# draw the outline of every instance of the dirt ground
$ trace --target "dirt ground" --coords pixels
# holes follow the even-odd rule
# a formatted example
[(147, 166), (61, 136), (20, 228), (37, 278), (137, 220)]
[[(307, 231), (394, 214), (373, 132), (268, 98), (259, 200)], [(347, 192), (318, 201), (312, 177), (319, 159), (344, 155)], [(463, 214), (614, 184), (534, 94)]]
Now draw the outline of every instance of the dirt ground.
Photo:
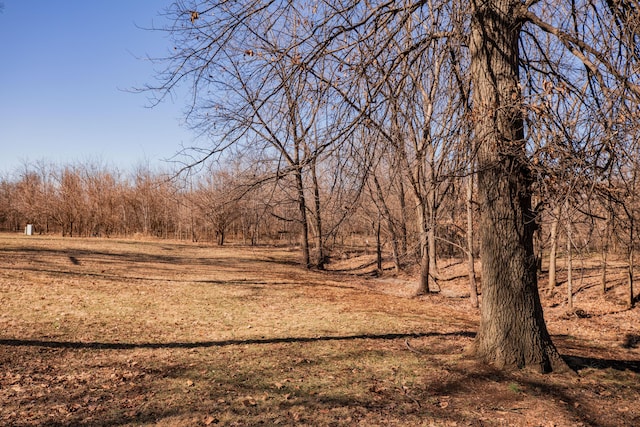
[(0, 426), (258, 425), (367, 426), (640, 426), (640, 311), (626, 309), (623, 264), (612, 265), (606, 294), (599, 288), (600, 273), (595, 260), (576, 260), (574, 310), (567, 311), (563, 271), (553, 296), (542, 295), (546, 321), (557, 347), (577, 373), (544, 375), (528, 371), (501, 372), (467, 357), (464, 352), (474, 339), (479, 313), (469, 307), (464, 265), (451, 260), (440, 261), (440, 292), (412, 299), (415, 280), (408, 274), (397, 276), (389, 269), (380, 278), (373, 275), (372, 256), (360, 255), (333, 261), (326, 272), (307, 272), (297, 265), (298, 252), (272, 247), (224, 247), (152, 240), (86, 239), (0, 234)]

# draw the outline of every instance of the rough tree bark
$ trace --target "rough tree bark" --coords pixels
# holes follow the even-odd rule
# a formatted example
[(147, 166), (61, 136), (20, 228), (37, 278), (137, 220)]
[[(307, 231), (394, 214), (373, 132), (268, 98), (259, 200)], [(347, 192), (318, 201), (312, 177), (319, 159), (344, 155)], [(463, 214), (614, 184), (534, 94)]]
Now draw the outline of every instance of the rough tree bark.
[(472, 0), (470, 50), (475, 142), (478, 147), (478, 194), (480, 210), (480, 225), (483, 295), (480, 326), (473, 348), (474, 354), (482, 360), (499, 368), (516, 368), (532, 367), (543, 372), (566, 369), (566, 365), (553, 344), (546, 327), (538, 292), (533, 237), (536, 225), (532, 216), (531, 197), (532, 177), (526, 157), (519, 72), (519, 36), (522, 26), (521, 12), (523, 6), (521, 0)]

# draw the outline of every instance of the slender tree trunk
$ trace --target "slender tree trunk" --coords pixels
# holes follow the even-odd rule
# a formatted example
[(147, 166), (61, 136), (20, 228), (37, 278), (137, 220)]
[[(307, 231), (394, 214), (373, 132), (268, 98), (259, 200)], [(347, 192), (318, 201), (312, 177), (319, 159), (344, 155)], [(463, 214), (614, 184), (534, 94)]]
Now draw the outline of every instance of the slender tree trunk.
[(628, 297), (628, 307), (632, 309), (635, 305), (634, 286), (634, 235), (634, 228), (635, 224), (632, 218), (630, 222), (630, 227), (629, 234), (630, 242), (628, 252), (628, 269), (627, 273), (628, 279), (628, 288), (629, 292)]
[(404, 184), (401, 176), (399, 179), (399, 202), (401, 214), (400, 219), (400, 251), (402, 256), (406, 256), (408, 249), (408, 241), (407, 218), (407, 213), (405, 193)]
[(634, 259), (633, 248), (629, 252), (628, 271), (628, 275), (629, 295), (628, 304), (629, 308), (633, 308), (635, 306), (634, 287), (634, 280), (633, 276), (634, 272)]
[(478, 152), (478, 200), (481, 214), (480, 225), (482, 272), (482, 289), (481, 320), (473, 350), (479, 358), (500, 368), (534, 367), (543, 372), (566, 369), (566, 365), (553, 344), (546, 327), (538, 292), (533, 237), (536, 225), (532, 217), (531, 198), (532, 178), (526, 155), (519, 74), (519, 39), (522, 22), (518, 14), (523, 2), (519, 0), (471, 1), (471, 26), (470, 43), (474, 130)]
[(429, 264), (429, 274), (431, 282), (430, 289), (439, 289), (437, 264), (436, 235), (436, 218), (435, 209), (432, 204), (429, 208), (429, 212), (428, 216), (429, 220), (427, 235), (428, 242)]
[(426, 214), (424, 203), (418, 203), (417, 228), (418, 228), (420, 249), (420, 271), (418, 285), (416, 295), (423, 295), (428, 294), (430, 290), (429, 287), (429, 255), (427, 231)]
[(570, 218), (568, 215), (568, 208), (567, 211), (567, 232), (566, 230), (567, 237), (566, 248), (567, 252), (566, 256), (567, 262), (567, 305), (570, 311), (573, 309), (573, 275), (572, 240), (572, 226)]
[(543, 272), (542, 268), (544, 248), (544, 244), (542, 234), (542, 229), (539, 225), (535, 235), (535, 239), (537, 243), (536, 256), (536, 265), (538, 277)]
[(559, 205), (554, 207), (550, 233), (550, 244), (549, 267), (548, 281), (547, 292), (549, 295), (553, 293), (557, 284), (557, 280), (556, 276), (557, 270), (557, 266), (558, 228), (561, 209)]
[(301, 225), (302, 229), (301, 234), (302, 263), (307, 269), (311, 268), (309, 245), (309, 227), (307, 211), (302, 175), (298, 170), (295, 174), (296, 185), (298, 194), (298, 206), (301, 217)]
[(468, 268), (469, 281), (470, 303), (473, 308), (479, 308), (478, 292), (475, 269), (475, 261), (473, 244), (474, 240), (473, 225), (473, 196), (474, 176), (472, 172), (468, 177), (467, 184), (466, 200), (467, 220), (467, 246)]
[[(374, 173), (373, 179), (376, 189), (377, 197), (379, 205), (378, 210), (382, 209), (387, 223), (387, 229), (391, 237), (392, 254), (396, 273), (400, 271), (401, 265), (400, 266), (399, 247), (398, 236), (396, 231), (396, 227), (393, 220), (391, 213), (385, 200), (385, 196), (378, 180)], [(379, 211), (379, 221), (381, 220)]]
[(607, 292), (607, 268), (608, 254), (608, 250), (610, 235), (610, 228), (611, 214), (612, 213), (608, 212), (602, 245), (601, 256), (601, 287), (603, 295)]
[(607, 264), (608, 252), (604, 245), (603, 246), (601, 256), (601, 286), (602, 292), (604, 295), (607, 291)]
[(392, 233), (392, 240), (391, 244), (392, 248), (392, 255), (394, 266), (394, 272), (399, 273), (401, 269), (401, 265), (397, 235), (394, 233)]
[[(604, 295), (607, 291), (607, 267), (609, 248), (611, 238), (612, 230), (613, 216), (611, 196), (609, 195), (607, 198), (607, 216), (605, 224), (605, 228), (602, 246), (602, 258), (601, 281), (601, 286), (602, 292)], [(611, 173), (608, 177), (609, 193), (611, 192)]]
[(382, 260), (382, 252), (381, 229), (381, 216), (379, 212), (377, 222), (375, 226), (376, 236), (376, 251), (377, 271), (378, 275), (381, 275), (383, 271)]
[(316, 233), (315, 240), (316, 252), (317, 250), (316, 267), (320, 270), (324, 270), (325, 264), (325, 256), (324, 251), (321, 210), (320, 190), (317, 177), (316, 164), (315, 156), (314, 159), (311, 163), (310, 167), (311, 167), (314, 195), (315, 223)]

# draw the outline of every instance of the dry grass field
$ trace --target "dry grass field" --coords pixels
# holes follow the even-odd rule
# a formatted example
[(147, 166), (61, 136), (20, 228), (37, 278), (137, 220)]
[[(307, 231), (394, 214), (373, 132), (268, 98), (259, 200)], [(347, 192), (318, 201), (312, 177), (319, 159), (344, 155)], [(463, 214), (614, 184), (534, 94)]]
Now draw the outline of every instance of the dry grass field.
[(195, 426), (200, 425), (421, 426), (640, 426), (640, 310), (625, 310), (621, 270), (613, 272), (610, 292), (603, 296), (597, 285), (597, 270), (586, 265), (577, 276), (576, 305), (582, 315), (567, 314), (562, 290), (543, 301), (549, 327), (561, 352), (577, 371), (577, 375), (543, 375), (532, 372), (500, 372), (466, 357), (464, 350), (473, 341), (479, 314), (468, 308), (462, 265), (442, 263), (442, 293), (411, 299), (411, 277), (371, 277), (366, 256), (334, 263), (328, 272), (307, 272), (296, 265), (297, 253), (274, 247), (224, 247), (151, 240), (84, 239), (0, 234), (0, 426)]

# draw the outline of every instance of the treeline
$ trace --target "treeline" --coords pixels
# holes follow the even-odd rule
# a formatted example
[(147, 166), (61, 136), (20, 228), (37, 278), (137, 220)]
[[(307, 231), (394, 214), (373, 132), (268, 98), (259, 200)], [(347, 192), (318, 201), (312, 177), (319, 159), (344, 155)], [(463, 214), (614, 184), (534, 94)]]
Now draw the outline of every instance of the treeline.
[[(24, 233), (26, 224), (32, 224), (35, 234), (57, 234), (70, 237), (132, 237), (143, 236), (194, 241), (253, 245), (270, 244), (296, 246), (309, 253), (310, 263), (320, 268), (331, 254), (364, 251), (379, 251), (379, 260), (392, 259), (397, 270), (413, 266), (420, 255), (419, 232), (416, 227), (416, 211), (407, 199), (408, 195), (396, 192), (397, 176), (361, 178), (345, 176), (339, 177), (330, 171), (303, 180), (303, 197), (314, 202), (305, 204), (304, 216), (300, 208), (300, 196), (297, 192), (295, 179), (266, 167), (247, 167), (211, 168), (196, 175), (187, 176), (141, 167), (128, 174), (113, 168), (88, 164), (57, 165), (41, 162), (29, 165), (0, 179), (0, 230)], [(447, 214), (438, 220), (438, 231), (430, 234), (439, 238), (433, 253), (442, 256), (464, 255), (465, 201), (457, 196), (460, 191), (452, 190), (445, 202)]]
[(277, 194), (264, 194), (259, 186), (242, 186), (243, 178), (234, 176), (228, 171), (212, 171), (208, 174), (187, 179), (177, 178), (170, 173), (140, 167), (132, 173), (123, 173), (113, 168), (82, 164), (56, 165), (41, 163), (29, 165), (0, 181), (0, 229), (7, 231), (23, 231), (26, 224), (33, 224), (34, 233), (89, 237), (119, 237), (152, 236), (158, 238), (216, 242), (221, 245), (230, 239), (237, 243), (252, 244), (282, 242), (293, 244), (299, 233), (300, 226), (291, 217), (290, 206), (278, 200)]

